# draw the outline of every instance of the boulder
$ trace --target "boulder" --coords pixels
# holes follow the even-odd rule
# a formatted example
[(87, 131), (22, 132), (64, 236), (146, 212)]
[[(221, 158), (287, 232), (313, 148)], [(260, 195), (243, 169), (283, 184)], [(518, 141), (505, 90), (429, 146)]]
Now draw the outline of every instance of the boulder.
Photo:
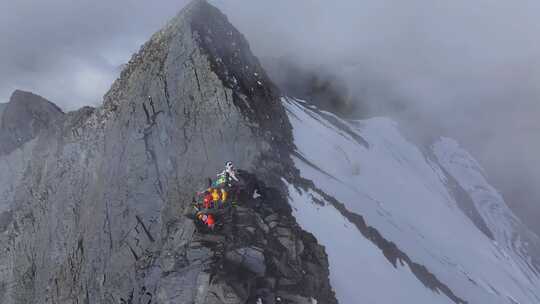
[(265, 258), (262, 251), (257, 248), (249, 247), (247, 248), (240, 248), (226, 253), (225, 257), (226, 257), (227, 262), (234, 264), (238, 266), (243, 267), (252, 272), (258, 276), (263, 276), (266, 271), (266, 267)]

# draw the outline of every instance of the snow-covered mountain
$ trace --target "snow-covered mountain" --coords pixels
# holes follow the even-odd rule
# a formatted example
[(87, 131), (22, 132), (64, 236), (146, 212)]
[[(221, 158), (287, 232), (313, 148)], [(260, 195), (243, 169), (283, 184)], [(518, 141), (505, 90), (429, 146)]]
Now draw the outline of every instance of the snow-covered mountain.
[[(312, 232), (327, 249), (329, 255), (331, 279), (340, 303), (447, 303), (456, 302), (479, 303), (540, 303), (540, 282), (537, 265), (531, 258), (539, 243), (538, 237), (527, 230), (508, 208), (501, 196), (486, 180), (478, 163), (452, 139), (442, 138), (431, 147), (430, 151), (423, 151), (401, 135), (397, 124), (386, 117), (359, 121), (345, 121), (327, 112), (321, 111), (303, 101), (288, 99), (283, 100), (293, 127), (294, 141), (297, 148), (295, 163), (302, 177), (314, 183), (301, 189), (290, 183), (290, 199), (297, 220), (307, 231)], [(388, 250), (389, 242), (395, 244), (395, 248)]]
[[(453, 303), (498, 304), (540, 304), (539, 239), (513, 215), (495, 189), (488, 184), (478, 163), (454, 141), (443, 138), (426, 149), (414, 145), (401, 135), (398, 125), (385, 117), (356, 122), (345, 120), (302, 101), (284, 97), (253, 55), (245, 38), (233, 27), (222, 13), (204, 0), (195, 0), (156, 34), (134, 55), (104, 98), (103, 105), (65, 113), (49, 101), (31, 93), (16, 91), (8, 104), (0, 104), (0, 304), (71, 304), (75, 303), (134, 304), (336, 304)], [(214, 212), (221, 229), (209, 231), (199, 221), (192, 198), (230, 160), (240, 167), (238, 190), (231, 205)]]

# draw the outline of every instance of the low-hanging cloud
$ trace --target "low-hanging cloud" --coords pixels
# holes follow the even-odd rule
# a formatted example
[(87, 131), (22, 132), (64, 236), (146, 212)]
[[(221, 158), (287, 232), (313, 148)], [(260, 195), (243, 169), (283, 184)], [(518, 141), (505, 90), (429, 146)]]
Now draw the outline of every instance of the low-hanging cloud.
[(120, 66), (128, 60), (130, 55), (155, 31), (159, 28), (184, 5), (186, 1), (165, 0), (150, 4), (144, 1), (132, 0), (115, 1), (91, 0), (74, 1), (68, 0), (51, 0), (47, 1), (24, 0), (20, 1), (1, 1), (0, 6), (0, 65), (0, 102), (7, 100), (14, 89), (32, 90), (53, 100), (66, 109), (74, 109), (83, 105), (99, 103), (103, 95), (119, 72)]
[[(264, 58), (285, 58), (308, 70), (335, 76), (343, 80), (353, 101), (360, 103), (358, 116), (392, 115), (422, 140), (441, 134), (458, 138), (485, 166), (490, 179), (503, 191), (508, 201), (533, 225), (540, 212), (540, 159), (540, 141), (538, 137), (540, 129), (540, 40), (540, 2), (531, 0), (506, 1), (502, 0), (447, 1), (351, 0), (332, 1), (312, 0), (277, 0), (271, 1), (213, 0), (247, 37), (255, 53)], [(20, 1), (5, 1), (0, 4), (0, 101), (6, 101), (13, 88), (32, 90), (56, 102), (66, 109), (73, 109), (85, 104), (97, 104), (119, 71), (119, 67), (156, 30), (178, 11), (187, 1), (164, 0), (151, 3), (135, 0), (109, 1), (24, 0)]]
[(312, 70), (320, 74), (320, 68), (327, 69), (328, 75), (337, 75), (346, 81), (355, 101), (361, 104), (359, 116), (390, 115), (399, 120), (417, 140), (428, 141), (441, 134), (458, 138), (483, 164), (490, 180), (503, 191), (507, 200), (524, 219), (540, 233), (540, 223), (536, 220), (540, 214), (540, 139), (540, 41), (536, 36), (540, 31), (540, 2), (530, 0), (508, 1), (499, 0), (411, 1), (387, 0), (340, 1), (335, 2), (299, 0), (295, 1), (278, 0), (265, 4), (256, 0), (230, 9), (231, 20), (241, 27), (252, 43), (257, 54), (264, 56), (284, 57), (303, 66), (316, 66)]

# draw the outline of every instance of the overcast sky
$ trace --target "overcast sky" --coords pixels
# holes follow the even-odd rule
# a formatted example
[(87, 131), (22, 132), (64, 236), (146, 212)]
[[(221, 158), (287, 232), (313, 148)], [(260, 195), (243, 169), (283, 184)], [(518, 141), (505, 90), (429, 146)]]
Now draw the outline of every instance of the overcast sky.
[(44, 1), (34, 0), (0, 1), (0, 90), (0, 100), (7, 100), (12, 91), (17, 88), (33, 91), (57, 103), (64, 108), (73, 109), (85, 104), (97, 104), (118, 73), (119, 67), (128, 60), (131, 54), (184, 5), (184, 1), (163, 0), (152, 2), (133, 0), (112, 1), (94, 0), (50, 0)]
[[(443, 1), (421, 0), (342, 0), (338, 1), (306, 0), (214, 0), (240, 30), (245, 33), (255, 53), (260, 56), (293, 58), (304, 65), (322, 65), (345, 78), (354, 92), (360, 94), (369, 105), (383, 107), (390, 100), (397, 100), (406, 106), (398, 113), (388, 113), (404, 121), (423, 121), (414, 125), (420, 134), (435, 125), (441, 128), (441, 132), (458, 138), (486, 167), (491, 180), (503, 190), (509, 202), (531, 217), (530, 222), (540, 215), (540, 136), (540, 2), (531, 0), (461, 0)], [(133, 52), (183, 6), (187, 1), (160, 0), (152, 2), (136, 0), (107, 1), (101, 0), (20, 0), (0, 2), (0, 101), (6, 101), (15, 88), (33, 91), (69, 110), (88, 104), (96, 105)]]

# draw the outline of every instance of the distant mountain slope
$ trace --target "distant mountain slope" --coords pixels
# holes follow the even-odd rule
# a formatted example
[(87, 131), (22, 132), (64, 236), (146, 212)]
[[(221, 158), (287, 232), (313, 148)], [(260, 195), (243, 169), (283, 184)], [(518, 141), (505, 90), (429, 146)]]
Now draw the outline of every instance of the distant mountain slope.
[[(362, 121), (344, 121), (328, 113), (322, 112), (301, 101), (286, 99), (285, 103), (293, 126), (297, 155), (295, 162), (303, 177), (315, 183), (298, 191), (291, 185), (291, 201), (300, 224), (315, 235), (329, 250), (331, 279), (340, 302), (392, 303), (399, 299), (406, 303), (447, 303), (452, 295), (468, 303), (538, 303), (540, 298), (540, 280), (531, 260), (531, 252), (522, 250), (523, 234), (534, 236), (530, 232), (524, 231), (495, 190), (480, 178), (480, 170), (472, 158), (444, 140), (434, 146), (442, 166), (431, 160), (399, 133), (397, 124), (387, 119), (379, 118)], [(496, 243), (462, 211), (447, 183), (448, 179), (443, 167), (450, 173), (470, 196), (469, 200), (495, 237)], [(422, 266), (442, 284), (426, 285), (441, 293), (437, 298), (422, 285), (427, 276), (421, 274)], [(397, 246), (392, 249), (381, 246), (381, 237)], [(399, 257), (395, 268), (390, 264), (393, 255)], [(528, 237), (527, 241), (538, 243), (538, 237)], [(444, 292), (443, 285), (452, 292)]]
[(54, 122), (63, 116), (62, 110), (49, 101), (39, 96), (29, 92), (19, 91), (15, 91), (11, 97), (9, 103), (5, 104), (0, 111), (1, 118), (0, 121), (0, 155), (7, 155), (27, 142), (33, 139), (41, 132), (53, 126)]
[[(540, 238), (526, 227), (513, 213), (505, 202), (501, 194), (487, 182), (484, 171), (477, 161), (454, 140), (447, 138), (443, 138), (434, 144), (432, 148), (439, 164), (448, 172), (469, 196), (474, 206), (485, 221), (487, 226), (492, 233), (497, 245), (508, 254), (512, 255), (515, 260), (519, 262), (525, 273), (539, 274), (540, 266)], [(531, 277), (532, 281), (536, 277)]]

